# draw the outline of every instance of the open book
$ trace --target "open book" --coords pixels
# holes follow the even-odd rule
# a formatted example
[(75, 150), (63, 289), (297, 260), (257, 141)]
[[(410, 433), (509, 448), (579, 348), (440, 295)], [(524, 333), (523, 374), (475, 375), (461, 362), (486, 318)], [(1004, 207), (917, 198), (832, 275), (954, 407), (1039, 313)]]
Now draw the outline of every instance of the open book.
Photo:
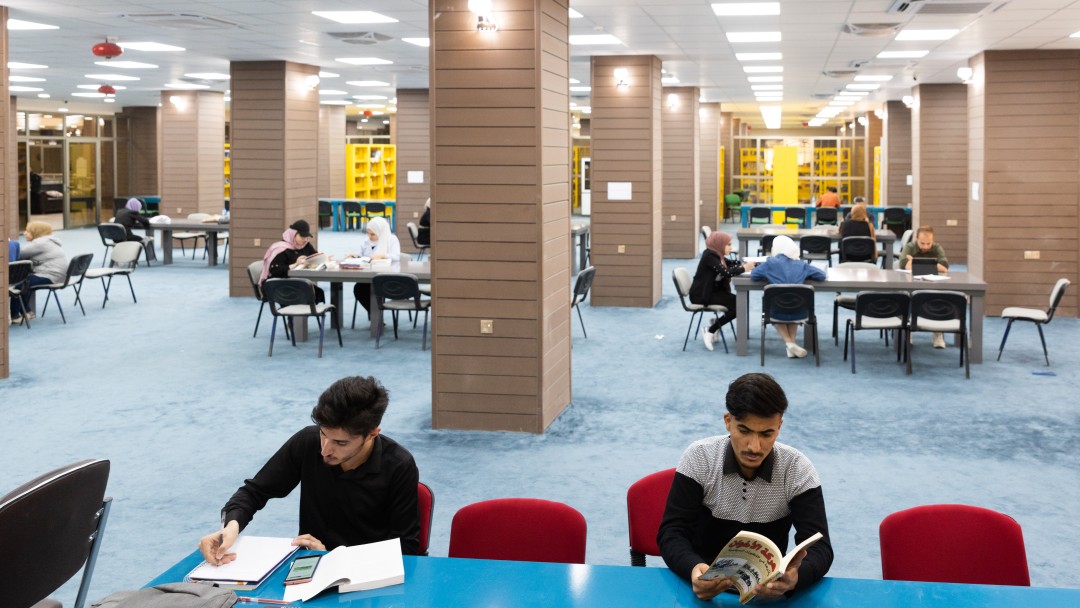
[(293, 546), (291, 538), (248, 536), (240, 536), (229, 549), (230, 553), (235, 552), (237, 556), (235, 560), (224, 565), (214, 566), (204, 561), (188, 575), (187, 580), (191, 582), (208, 582), (220, 587), (238, 590), (247, 590), (254, 589), (294, 553), (298, 550), (298, 546)]
[(404, 570), (399, 538), (349, 547), (341, 546), (324, 555), (317, 566), (311, 582), (286, 586), (284, 592), (284, 600), (289, 602), (306, 601), (328, 588), (337, 586), (339, 593), (374, 589), (404, 583)]
[(329, 261), (329, 256), (325, 253), (316, 253), (306, 258), (303, 264), (297, 268), (299, 269), (322, 270), (326, 268)]
[(763, 585), (782, 576), (791, 560), (801, 551), (823, 537), (820, 531), (800, 543), (786, 555), (781, 557), (780, 549), (769, 538), (757, 533), (741, 530), (725, 547), (714, 560), (710, 568), (699, 578), (703, 580), (726, 579), (730, 580), (740, 594), (740, 602), (745, 604), (756, 595), (753, 590), (758, 585)]

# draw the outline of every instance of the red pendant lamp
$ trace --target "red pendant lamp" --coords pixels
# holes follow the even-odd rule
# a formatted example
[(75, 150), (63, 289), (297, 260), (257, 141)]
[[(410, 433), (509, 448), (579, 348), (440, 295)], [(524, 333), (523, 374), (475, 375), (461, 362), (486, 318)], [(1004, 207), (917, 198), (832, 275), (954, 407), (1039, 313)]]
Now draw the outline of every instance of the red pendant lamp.
[(106, 40), (107, 41), (95, 44), (92, 48), (92, 53), (96, 56), (108, 59), (122, 55), (123, 51), (122, 47), (113, 42)]
[(107, 95), (116, 95), (116, 90), (113, 86), (106, 84), (100, 86), (97, 90), (100, 93)]

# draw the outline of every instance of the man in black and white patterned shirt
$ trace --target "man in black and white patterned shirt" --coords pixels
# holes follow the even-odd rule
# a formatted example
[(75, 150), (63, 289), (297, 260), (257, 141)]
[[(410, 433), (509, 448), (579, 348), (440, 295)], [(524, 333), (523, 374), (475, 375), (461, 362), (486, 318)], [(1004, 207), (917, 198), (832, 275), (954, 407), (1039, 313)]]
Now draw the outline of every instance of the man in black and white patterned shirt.
[(787, 551), (789, 530), (794, 526), (796, 544), (820, 531), (824, 537), (794, 559), (782, 577), (758, 589), (760, 598), (774, 598), (806, 587), (823, 577), (833, 561), (821, 484), (815, 467), (800, 451), (776, 441), (788, 403), (784, 391), (770, 375), (754, 373), (741, 376), (728, 386), (724, 423), (730, 435), (711, 437), (694, 442), (681, 456), (657, 537), (661, 553), (670, 570), (691, 581), (696, 597), (708, 601), (731, 585), (726, 580), (699, 581), (718, 552), (741, 530), (757, 532), (770, 538), (783, 552)]

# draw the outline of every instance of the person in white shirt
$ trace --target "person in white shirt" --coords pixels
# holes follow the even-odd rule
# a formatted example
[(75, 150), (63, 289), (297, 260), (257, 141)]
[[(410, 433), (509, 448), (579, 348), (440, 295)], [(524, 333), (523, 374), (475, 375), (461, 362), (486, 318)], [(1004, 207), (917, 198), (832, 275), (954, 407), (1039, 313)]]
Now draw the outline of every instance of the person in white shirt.
[[(392, 233), (388, 220), (381, 217), (370, 218), (367, 227), (367, 239), (362, 243), (359, 255), (373, 260), (384, 259), (389, 259), (392, 264), (397, 264), (400, 260), (401, 251), (399, 239)], [(356, 283), (354, 287), (354, 295), (367, 312), (370, 320), (370, 309), (371, 287), (370, 283)]]

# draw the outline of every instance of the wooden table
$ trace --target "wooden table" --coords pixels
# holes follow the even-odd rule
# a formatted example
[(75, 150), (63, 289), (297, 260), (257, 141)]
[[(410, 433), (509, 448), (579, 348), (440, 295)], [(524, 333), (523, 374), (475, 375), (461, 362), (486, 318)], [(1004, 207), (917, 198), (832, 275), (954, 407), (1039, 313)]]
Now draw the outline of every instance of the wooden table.
[(571, 237), (577, 240), (578, 246), (578, 255), (579, 271), (584, 270), (588, 265), (588, 250), (590, 234), (590, 224), (583, 222), (576, 222), (571, 224)]
[(218, 233), (230, 231), (230, 223), (206, 222), (182, 220), (168, 223), (152, 223), (146, 231), (147, 235), (153, 237), (155, 229), (163, 232), (161, 242), (163, 253), (162, 264), (172, 264), (173, 243), (173, 233), (179, 231), (202, 232), (208, 233), (206, 239), (208, 266), (212, 267), (218, 265), (217, 252), (217, 237)]
[[(839, 243), (841, 238), (838, 228), (833, 226), (822, 226), (806, 229), (794, 229), (778, 225), (763, 225), (763, 226), (739, 229), (736, 233), (739, 242), (740, 256), (744, 258), (749, 256), (749, 241), (754, 240), (760, 241), (764, 235), (786, 235), (797, 242), (804, 236), (827, 236), (835, 243)], [(896, 240), (896, 235), (888, 230), (875, 230), (876, 242), (883, 245), (886, 268), (892, 269), (894, 259), (893, 244)]]
[[(819, 296), (839, 292), (879, 291), (949, 290), (961, 292), (969, 296), (970, 306), (968, 331), (970, 347), (969, 352), (970, 362), (974, 364), (982, 363), (984, 300), (987, 286), (981, 277), (965, 272), (950, 272), (948, 280), (935, 282), (914, 279), (910, 273), (894, 270), (831, 267), (827, 269), (826, 281), (807, 281), (806, 284), (813, 285)], [(737, 337), (736, 352), (738, 356), (748, 356), (749, 304), (750, 291), (762, 291), (767, 283), (751, 280), (748, 274), (731, 279), (736, 295), (736, 323)]]

